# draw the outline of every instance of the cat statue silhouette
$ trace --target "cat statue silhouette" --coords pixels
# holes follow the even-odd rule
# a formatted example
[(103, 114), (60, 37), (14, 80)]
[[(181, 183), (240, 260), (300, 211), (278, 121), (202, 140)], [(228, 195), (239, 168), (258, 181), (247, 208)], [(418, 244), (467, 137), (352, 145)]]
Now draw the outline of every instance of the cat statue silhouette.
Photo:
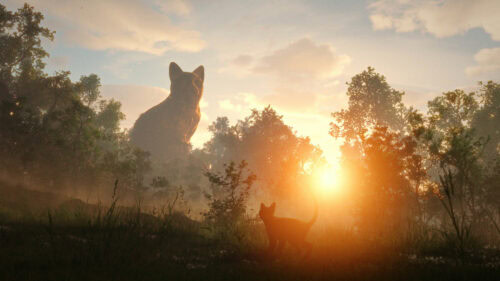
[(151, 153), (151, 159), (165, 163), (174, 159), (181, 159), (188, 155), (191, 148), (190, 140), (197, 128), (200, 118), (200, 110), (199, 103), (203, 93), (204, 71), (204, 67), (200, 66), (192, 72), (184, 72), (175, 62), (171, 62), (169, 68), (169, 75), (171, 83), (170, 94), (164, 101), (146, 111), (139, 116), (130, 132), (130, 139), (132, 143), (142, 149)]

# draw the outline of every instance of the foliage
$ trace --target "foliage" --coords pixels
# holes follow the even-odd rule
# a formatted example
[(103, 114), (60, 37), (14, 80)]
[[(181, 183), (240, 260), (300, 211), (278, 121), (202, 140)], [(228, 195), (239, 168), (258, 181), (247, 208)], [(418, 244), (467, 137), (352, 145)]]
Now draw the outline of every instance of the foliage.
[(353, 198), (351, 206), (359, 232), (368, 237), (378, 237), (382, 240), (390, 239), (389, 236), (397, 233), (401, 236), (413, 226), (424, 218), (422, 208), (425, 191), (423, 187), (426, 180), (426, 166), (417, 139), (410, 135), (405, 134), (406, 128), (417, 122), (411, 119), (419, 117), (413, 109), (406, 109), (402, 102), (403, 93), (393, 89), (387, 82), (384, 76), (375, 72), (374, 68), (368, 67), (368, 69), (354, 76), (350, 83), (346, 94), (349, 98), (348, 107), (332, 114), (334, 120), (330, 125), (330, 134), (335, 138), (341, 138), (345, 141), (341, 147), (342, 157), (341, 164), (348, 175), (350, 194)]
[(82, 102), (88, 106), (90, 107), (91, 105), (97, 101), (100, 97), (100, 93), (99, 89), (101, 85), (100, 80), (100, 79), (96, 74), (92, 74), (88, 76), (82, 76), (79, 83), (78, 83), (77, 87), (79, 87)]
[(402, 130), (404, 126), (405, 107), (402, 102), (402, 97), (405, 93), (393, 89), (387, 82), (385, 77), (375, 72), (375, 68), (369, 67), (365, 71), (352, 77), (351, 82), (346, 84), (349, 86), (346, 94), (349, 98), (348, 105), (348, 109), (343, 109), (332, 114), (334, 121), (330, 123), (330, 134), (335, 138), (344, 138), (347, 143), (359, 142), (359, 136), (363, 135), (367, 129), (377, 126), (385, 126), (393, 130)]
[(100, 78), (94, 74), (83, 76), (76, 83), (70, 80), (68, 71), (62, 71), (50, 76), (43, 72), (45, 66), (43, 60), (49, 55), (41, 46), (42, 38), (53, 39), (54, 33), (41, 25), (44, 16), (26, 4), (14, 13), (6, 10), (4, 6), (0, 4), (0, 81), (2, 92), (0, 98), (0, 169), (10, 177), (26, 184), (42, 185), (52, 188), (59, 188), (85, 186), (97, 188), (101, 185), (108, 186), (113, 179), (119, 178), (124, 186), (135, 189), (142, 189), (144, 174), (150, 169), (148, 155), (130, 146), (125, 133), (119, 131), (119, 123), (125, 116), (120, 112), (121, 104), (117, 101), (100, 99)]
[[(429, 233), (435, 226), (455, 252), (463, 257), (474, 241), (478, 241), (480, 232), (484, 241), (498, 241), (498, 236), (491, 240), (485, 240), (489, 233), (497, 233), (488, 237), (497, 236), (500, 215), (498, 193), (498, 135), (500, 122), (496, 122), (499, 97), (498, 84), (493, 82), (481, 83), (479, 93), (474, 92), (466, 93), (462, 90), (448, 91), (428, 102), (428, 114), (423, 114), (412, 108), (406, 109), (401, 102), (402, 93), (394, 90), (385, 82), (385, 77), (369, 69), (353, 77), (348, 89), (349, 109), (334, 113), (330, 132), (333, 137), (345, 139), (341, 148), (343, 169), (348, 171), (354, 200), (353, 206), (359, 227), (365, 235), (372, 230), (388, 230), (395, 234), (403, 225), (409, 233), (416, 230)], [(386, 124), (382, 128), (376, 124)]]
[(5, 6), (0, 4), (0, 34), (2, 34), (0, 41), (0, 82), (5, 83), (14, 79), (22, 80), (31, 78), (33, 76), (41, 75), (45, 65), (43, 59), (49, 55), (41, 46), (42, 37), (53, 40), (54, 36), (54, 32), (39, 25), (44, 18), (43, 15), (27, 4), (13, 13), (7, 10)]
[(354, 215), (357, 221), (356, 225), (361, 233), (370, 237), (376, 237), (387, 240), (389, 232), (393, 234), (398, 232), (403, 233), (409, 222), (420, 218), (421, 197), (423, 196), (422, 185), (425, 174), (422, 157), (416, 153), (417, 143), (412, 137), (402, 137), (397, 133), (392, 132), (386, 127), (375, 127), (372, 133), (360, 136), (361, 158), (343, 158), (343, 165), (349, 168), (350, 174), (351, 195), (353, 199)]
[(249, 196), (249, 192), (257, 177), (247, 168), (248, 164), (243, 160), (237, 165), (233, 162), (225, 166), (224, 173), (212, 172), (210, 170), (206, 171), (205, 175), (208, 179), (211, 185), (211, 193), (206, 193), (205, 196), (208, 200), (209, 211), (202, 213), (206, 221), (221, 234), (226, 235), (229, 233), (233, 233), (240, 235), (238, 227), (243, 223), (247, 211), (246, 206)]
[(216, 169), (222, 168), (223, 164), (233, 161), (238, 162), (243, 160), (247, 161), (250, 169), (259, 175), (259, 179), (263, 184), (264, 190), (276, 196), (286, 196), (295, 188), (299, 188), (300, 178), (307, 174), (312, 165), (318, 165), (324, 162), (321, 150), (317, 147), (311, 144), (309, 137), (298, 137), (291, 127), (285, 124), (282, 116), (269, 106), (260, 111), (254, 109), (250, 115), (233, 126), (230, 126), (229, 121), (226, 117), (220, 117), (209, 127), (212, 137), (205, 145), (203, 150), (207, 164)]
[(467, 94), (462, 90), (456, 90), (454, 91), (446, 92), (439, 96), (428, 102), (428, 118), (429, 124), (435, 132), (446, 133), (444, 131), (448, 128), (456, 128), (468, 126), (473, 118), (478, 108), (478, 104), (475, 98), (475, 93), (473, 92)]
[(500, 131), (498, 127), (500, 123), (500, 84), (489, 80), (487, 83), (480, 83), (480, 90), (479, 95), (480, 101), (480, 105), (473, 117), (471, 123), (471, 127), (474, 128), (476, 133), (480, 136), (486, 137), (488, 141), (485, 147), (484, 155), (485, 159), (494, 165), (495, 158), (498, 158), (500, 154)]
[(467, 247), (474, 237), (475, 226), (485, 221), (483, 216), (486, 205), (486, 191), (482, 183), (484, 179), (484, 173), (487, 169), (480, 160), (485, 144), (485, 140), (476, 136), (472, 130), (465, 127), (460, 122), (449, 128), (440, 128), (447, 130), (434, 132), (432, 120), (429, 135), (436, 134), (437, 136), (427, 140), (428, 151), (430, 158), (436, 165), (439, 181), (434, 185), (438, 187), (435, 191), (451, 223), (453, 235), (450, 236), (448, 229), (444, 229), (443, 233), (459, 252), (463, 256)]
[[(498, 226), (498, 207), (498, 197), (495, 197), (498, 187), (491, 184), (498, 175), (498, 170), (495, 164), (499, 155), (495, 150), (495, 133), (500, 123), (492, 124), (489, 120), (494, 118), (494, 110), (491, 106), (495, 98), (496, 84), (491, 81), (486, 84), (481, 84), (480, 94), (473, 92), (467, 94), (461, 90), (446, 92), (429, 102), (429, 108), (427, 116), (421, 118), (413, 124), (418, 124), (413, 134), (421, 140), (428, 156), (428, 164), (432, 172), (428, 176), (448, 219), (442, 221), (443, 225), (442, 232), (457, 252), (462, 256), (472, 247), (471, 243), (478, 240), (481, 231), (484, 235)], [(489, 153), (484, 153), (487, 148)]]

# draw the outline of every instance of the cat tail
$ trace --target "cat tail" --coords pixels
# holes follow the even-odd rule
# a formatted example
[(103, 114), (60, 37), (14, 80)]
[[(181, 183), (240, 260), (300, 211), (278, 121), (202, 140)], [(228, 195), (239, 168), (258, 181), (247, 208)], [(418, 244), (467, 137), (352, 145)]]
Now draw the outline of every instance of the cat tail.
[(314, 212), (312, 219), (307, 223), (311, 226), (316, 222), (318, 215), (318, 205), (317, 200), (315, 196), (313, 196), (314, 204), (315, 207)]

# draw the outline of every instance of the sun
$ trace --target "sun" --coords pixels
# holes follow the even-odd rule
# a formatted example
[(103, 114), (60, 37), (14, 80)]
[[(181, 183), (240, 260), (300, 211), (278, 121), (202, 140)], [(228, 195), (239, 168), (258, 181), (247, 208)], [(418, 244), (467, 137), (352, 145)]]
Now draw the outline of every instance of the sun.
[(320, 176), (320, 184), (323, 188), (330, 189), (336, 185), (336, 178), (334, 174), (330, 171), (326, 170), (322, 172), (322, 173)]
[(341, 178), (341, 174), (339, 170), (329, 166), (323, 167), (318, 170), (315, 175), (317, 188), (321, 193), (326, 194), (335, 193), (339, 191), (340, 187)]

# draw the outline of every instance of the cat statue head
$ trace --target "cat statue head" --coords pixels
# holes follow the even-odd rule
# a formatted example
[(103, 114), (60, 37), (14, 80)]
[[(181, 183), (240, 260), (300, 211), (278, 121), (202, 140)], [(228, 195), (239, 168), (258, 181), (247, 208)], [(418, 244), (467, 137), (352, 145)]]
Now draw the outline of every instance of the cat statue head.
[(204, 67), (200, 66), (192, 72), (184, 72), (175, 62), (171, 62), (169, 68), (169, 74), (171, 85), (170, 91), (172, 99), (176, 99), (185, 101), (189, 105), (194, 107), (198, 107), (201, 98), (203, 93), (204, 71)]

